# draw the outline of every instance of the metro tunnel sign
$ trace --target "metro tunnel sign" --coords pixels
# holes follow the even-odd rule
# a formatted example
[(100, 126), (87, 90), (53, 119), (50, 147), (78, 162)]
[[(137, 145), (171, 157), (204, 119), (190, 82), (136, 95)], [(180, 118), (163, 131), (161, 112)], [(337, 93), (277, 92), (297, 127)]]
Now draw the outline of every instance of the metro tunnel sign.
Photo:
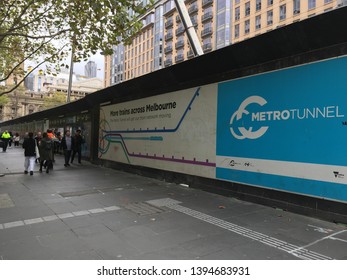
[(347, 129), (345, 125), (347, 114), (347, 85), (345, 78), (347, 67), (347, 58), (343, 57), (268, 73), (220, 83), (218, 89), (216, 155), (217, 153), (216, 177), (220, 179), (247, 184), (343, 201), (347, 201)]

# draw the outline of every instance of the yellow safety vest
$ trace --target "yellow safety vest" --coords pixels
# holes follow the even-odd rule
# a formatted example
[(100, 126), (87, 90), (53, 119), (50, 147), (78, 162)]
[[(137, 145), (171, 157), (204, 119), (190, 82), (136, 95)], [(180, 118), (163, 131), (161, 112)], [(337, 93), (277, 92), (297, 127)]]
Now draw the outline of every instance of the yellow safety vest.
[(8, 133), (4, 132), (1, 137), (2, 138), (6, 139), (11, 138), (11, 135)]

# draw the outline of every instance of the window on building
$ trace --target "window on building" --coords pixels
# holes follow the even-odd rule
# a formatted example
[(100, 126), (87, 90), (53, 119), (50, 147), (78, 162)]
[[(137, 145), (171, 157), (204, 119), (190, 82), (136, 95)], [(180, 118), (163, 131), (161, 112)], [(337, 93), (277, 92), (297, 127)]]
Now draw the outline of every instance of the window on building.
[(286, 19), (286, 4), (282, 5), (280, 7), (280, 20), (282, 20)]
[(30, 114), (34, 113), (34, 107), (33, 106), (29, 106), (28, 114), (29, 113)]
[(217, 16), (217, 27), (221, 27), (221, 26), (225, 25), (225, 14), (223, 13), (219, 13)]
[(261, 17), (259, 14), (257, 17), (256, 15), (255, 22), (255, 29), (258, 30), (261, 28)]
[(235, 10), (235, 21), (239, 20), (240, 18), (240, 7), (236, 7)]
[(212, 41), (210, 37), (206, 37), (208, 38), (203, 39), (203, 45), (202, 47), (205, 52), (211, 51), (212, 49)]
[(269, 6), (273, 5), (273, 0), (269, 0), (267, 1), (268, 5)]
[(236, 24), (235, 27), (234, 32), (234, 36), (235, 38), (239, 38), (240, 34), (240, 28), (239, 24)]
[(250, 32), (250, 20), (246, 20), (245, 23), (245, 27), (244, 32), (245, 34), (249, 34)]
[(273, 23), (273, 10), (271, 10), (267, 12), (267, 25), (272, 25)]
[(224, 9), (226, 5), (226, 1), (224, 0), (218, 0), (217, 3), (217, 9), (219, 10)]
[(256, 0), (256, 11), (260, 11), (261, 9), (261, 0)]
[(198, 16), (199, 15), (195, 14), (191, 16), (190, 15), (191, 19), (193, 25), (197, 25), (198, 23)]
[[(240, 0), (235, 0), (235, 5), (240, 4)], [(223, 2), (225, 2), (224, 0)]]
[(300, 13), (300, 0), (293, 0), (293, 14), (295, 15)]
[(217, 32), (217, 45), (224, 45), (225, 39), (225, 30), (223, 29), (219, 30)]
[(309, 10), (312, 9), (316, 8), (316, 0), (308, 0), (308, 8)]
[(38, 89), (37, 89), (39, 93), (41, 91), (41, 87), (42, 79), (41, 77), (38, 77)]
[(179, 35), (181, 36), (177, 37), (177, 42), (183, 42), (184, 40), (184, 35)]
[(205, 9), (204, 10), (204, 14), (206, 15), (210, 13), (212, 14), (213, 12), (213, 10), (212, 6), (210, 6)]
[(203, 43), (204, 45), (209, 44), (211, 44), (212, 40), (211, 42), (211, 38), (208, 37), (208, 38), (203, 39)]
[(249, 16), (250, 14), (250, 2), (246, 2), (248, 3), (245, 3), (245, 16)]

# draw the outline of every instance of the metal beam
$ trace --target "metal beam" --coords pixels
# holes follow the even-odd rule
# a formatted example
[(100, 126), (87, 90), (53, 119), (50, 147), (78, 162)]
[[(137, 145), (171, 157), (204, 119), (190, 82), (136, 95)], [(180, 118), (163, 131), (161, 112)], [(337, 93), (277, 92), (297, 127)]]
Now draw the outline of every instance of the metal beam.
[(175, 0), (175, 5), (185, 29), (188, 37), (189, 42), (195, 56), (203, 55), (204, 53), (201, 46), (200, 42), (194, 27), (190, 18), (189, 14), (185, 5), (184, 0)]

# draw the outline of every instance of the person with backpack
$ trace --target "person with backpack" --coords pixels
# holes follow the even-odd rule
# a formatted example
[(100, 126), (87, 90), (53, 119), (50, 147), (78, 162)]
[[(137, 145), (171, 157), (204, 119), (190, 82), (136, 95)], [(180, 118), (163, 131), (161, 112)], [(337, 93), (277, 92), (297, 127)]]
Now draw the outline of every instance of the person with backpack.
[(53, 169), (53, 146), (54, 148), (53, 140), (49, 138), (46, 132), (44, 132), (42, 136), (43, 136), (40, 143), (39, 147), (40, 155), (40, 167), (39, 171), (42, 172), (42, 170), (43, 164), (46, 168), (46, 173), (49, 173), (49, 169)]

